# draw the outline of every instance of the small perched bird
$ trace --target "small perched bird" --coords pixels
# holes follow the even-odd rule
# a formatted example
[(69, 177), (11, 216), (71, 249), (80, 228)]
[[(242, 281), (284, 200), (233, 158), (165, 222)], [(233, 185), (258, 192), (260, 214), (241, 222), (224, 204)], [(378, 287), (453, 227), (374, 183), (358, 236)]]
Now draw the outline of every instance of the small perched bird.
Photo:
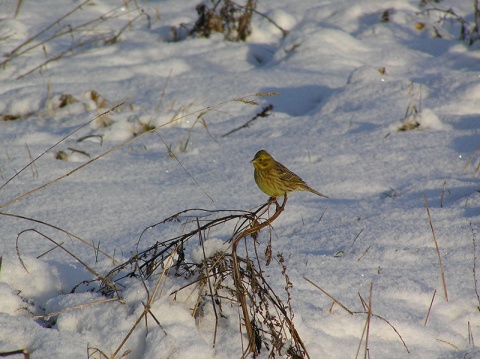
[(266, 150), (261, 150), (256, 153), (254, 158), (251, 162), (255, 168), (254, 173), (254, 177), (257, 185), (262, 191), (271, 197), (277, 198), (293, 191), (309, 191), (323, 197), (328, 198), (329, 197), (311, 188), (298, 176), (283, 165), (275, 160)]

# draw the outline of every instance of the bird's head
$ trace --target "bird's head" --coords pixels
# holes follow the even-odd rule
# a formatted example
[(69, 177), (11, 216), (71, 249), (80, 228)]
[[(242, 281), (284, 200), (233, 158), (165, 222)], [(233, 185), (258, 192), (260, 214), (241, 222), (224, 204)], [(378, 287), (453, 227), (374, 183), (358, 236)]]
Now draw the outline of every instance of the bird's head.
[(266, 150), (261, 150), (256, 153), (256, 154), (254, 158), (251, 162), (256, 169), (263, 170), (268, 169), (274, 166), (275, 165), (275, 161)]

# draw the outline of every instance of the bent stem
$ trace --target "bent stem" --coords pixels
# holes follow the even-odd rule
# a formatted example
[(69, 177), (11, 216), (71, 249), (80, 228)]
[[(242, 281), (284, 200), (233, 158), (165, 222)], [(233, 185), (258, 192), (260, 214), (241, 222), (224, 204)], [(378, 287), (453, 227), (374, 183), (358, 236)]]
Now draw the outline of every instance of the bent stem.
[[(236, 291), (237, 300), (240, 304), (244, 322), (248, 338), (248, 345), (244, 356), (249, 353), (253, 353), (255, 357), (258, 353), (257, 347), (255, 343), (255, 335), (248, 311), (246, 290), (242, 282), (242, 277), (240, 271), (240, 267), (237, 252), (237, 248), (240, 240), (249, 236), (258, 233), (261, 229), (270, 225), (284, 210), (287, 199), (287, 194), (284, 195), (284, 201), (280, 207), (276, 201), (276, 210), (273, 216), (261, 223), (257, 223), (241, 232), (236, 237), (232, 238), (232, 256), (233, 262), (232, 275)], [(270, 208), (267, 206), (262, 214)]]

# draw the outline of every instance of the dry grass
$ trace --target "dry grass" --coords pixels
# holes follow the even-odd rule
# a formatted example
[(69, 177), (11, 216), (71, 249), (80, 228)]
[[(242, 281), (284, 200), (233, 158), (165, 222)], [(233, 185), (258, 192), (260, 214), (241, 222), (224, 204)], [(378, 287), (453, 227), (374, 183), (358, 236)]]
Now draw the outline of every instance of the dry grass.
[[(480, 150), (480, 146), (478, 146), (469, 158), (465, 166), (464, 167), (464, 172), (466, 171), (469, 166), (473, 163), (478, 154)], [(480, 171), (480, 161), (478, 161), (477, 165), (474, 165), (475, 170), (474, 171), (474, 176), (477, 176)]]
[(211, 4), (209, 7), (206, 2), (197, 5), (196, 10), (198, 14), (198, 18), (190, 33), (191, 35), (195, 34), (201, 37), (208, 37), (214, 32), (223, 33), (226, 40), (233, 41), (245, 41), (247, 37), (251, 34), (251, 22), (252, 16), (256, 8), (258, 0), (247, 0), (246, 5), (242, 6), (230, 0), (211, 0)]
[(209, 37), (214, 33), (223, 33), (225, 40), (230, 41), (245, 41), (252, 31), (251, 23), (253, 15), (259, 15), (271, 23), (282, 32), (283, 37), (287, 36), (288, 32), (282, 28), (266, 15), (261, 13), (256, 10), (258, 0), (246, 0), (244, 5), (231, 0), (212, 0), (203, 2), (196, 6), (198, 17), (194, 25), (182, 24), (171, 28), (172, 37), (175, 42), (184, 39), (187, 35), (201, 37)]
[(258, 113), (248, 121), (242, 125), (229, 131), (221, 136), (221, 137), (225, 137), (242, 129), (244, 129), (250, 127), (254, 121), (255, 121), (259, 118), (264, 118), (269, 117), (271, 113), (269, 113), (273, 110), (273, 106), (274, 105), (270, 104), (266, 106)]
[[(45, 68), (48, 64), (62, 59), (69, 55), (74, 55), (88, 48), (109, 45), (118, 42), (122, 34), (131, 27), (133, 23), (142, 18), (146, 18), (148, 22), (147, 26), (150, 26), (150, 19), (142, 9), (138, 7), (137, 0), (125, 0), (116, 8), (99, 16), (94, 16), (81, 23), (74, 17), (87, 7), (96, 5), (92, 0), (85, 0), (59, 18), (54, 20), (37, 33), (17, 45), (11, 50), (5, 54), (5, 59), (0, 63), (0, 67), (4, 68), (21, 57), (29, 55), (31, 59), (28, 64), (29, 69), (25, 70), (15, 78), (20, 79)], [(56, 52), (50, 53), (46, 50), (47, 46), (54, 43), (59, 44), (63, 42), (70, 44), (59, 48)], [(113, 24), (114, 20), (121, 20), (121, 22)]]
[[(106, 277), (113, 278), (117, 288), (122, 287), (125, 279), (134, 277), (146, 282), (156, 273), (161, 273), (162, 280), (168, 276), (184, 277), (185, 284), (171, 295), (175, 298), (183, 290), (198, 294), (191, 314), (199, 321), (203, 315), (205, 305), (211, 305), (215, 318), (215, 322), (212, 345), (216, 346), (219, 322), (228, 308), (238, 308), (240, 336), (244, 357), (251, 355), (256, 356), (262, 351), (267, 351), (269, 358), (283, 357), (283, 353), (288, 353), (289, 358), (309, 358), (308, 353), (293, 323), (293, 310), (289, 291), (292, 285), (289, 279), (282, 253), (272, 256), (271, 237), (264, 251), (260, 252), (260, 246), (257, 240), (262, 229), (269, 229), (284, 209), (287, 201), (286, 195), (282, 204), (268, 202), (251, 211), (232, 210), (226, 211), (190, 209), (175, 214), (154, 225), (147, 227), (141, 235), (137, 244), (140, 245), (143, 236), (150, 230), (168, 223), (177, 224), (181, 233), (179, 236), (158, 242), (146, 249), (135, 253), (129, 260), (113, 269)], [(204, 245), (210, 231), (217, 228), (234, 228), (232, 234), (224, 241), (229, 244), (227, 251), (218, 252), (211, 256), (206, 256)], [(264, 275), (264, 268), (272, 264), (272, 257), (280, 264), (285, 283), (283, 299), (273, 288)], [(203, 259), (200, 263), (193, 263), (186, 255), (188, 248), (198, 241), (202, 247)], [(98, 289), (108, 296), (115, 295), (110, 287), (103, 285)], [(269, 210), (274, 204), (275, 212), (268, 217)], [(142, 317), (146, 316), (150, 305), (147, 304)], [(140, 323), (140, 317), (132, 329)], [(153, 301), (154, 295), (148, 297)]]
[(427, 314), (424, 322), (424, 326), (426, 326), (428, 322), (428, 321), (431, 311), (433, 305), (437, 290), (435, 289), (433, 293), (432, 297)]
[(480, 39), (480, 6), (478, 0), (473, 0), (473, 21), (471, 22), (464, 17), (460, 16), (453, 8), (444, 9), (431, 5), (431, 1), (422, 0), (421, 6), (426, 8), (416, 15), (429, 17), (432, 14), (436, 14), (438, 18), (433, 22), (433, 31), (436, 38), (443, 38), (441, 29), (446, 27), (451, 28), (455, 25), (459, 26), (458, 38), (471, 46)]
[(440, 268), (440, 274), (442, 282), (444, 292), (445, 300), (448, 301), (448, 293), (446, 283), (445, 275), (443, 266), (441, 256), (437, 239), (434, 230), (431, 216), (427, 201), (425, 195), (423, 195), (423, 199), (425, 204), (426, 209), (432, 234), (436, 249), (438, 259)]
[(419, 119), (421, 115), (422, 89), (421, 84), (418, 88), (418, 91), (415, 87), (415, 84), (412, 82), (408, 88), (408, 92), (409, 100), (405, 113), (404, 117), (401, 121), (402, 125), (398, 129), (398, 131), (408, 131), (416, 129), (420, 127)]
[(470, 224), (470, 228), (472, 233), (473, 249), (473, 270), (474, 288), (478, 303), (477, 309), (480, 311), (480, 295), (478, 286), (477, 273), (477, 242), (476, 238), (477, 232), (474, 228), (471, 222)]
[(373, 282), (370, 286), (369, 297), (368, 303), (359, 292), (358, 294), (363, 310), (357, 311), (350, 310), (337, 299), (323, 289), (317, 284), (305, 277), (303, 278), (333, 301), (330, 310), (331, 314), (334, 304), (338, 305), (350, 315), (367, 315), (366, 318), (365, 323), (357, 350), (355, 358), (358, 358), (363, 344), (364, 344), (364, 358), (366, 359), (370, 357), (369, 338), (371, 323), (372, 318), (380, 319), (388, 325), (397, 335), (401, 341), (408, 354), (410, 352), (404, 340), (396, 328), (386, 319), (379, 315), (375, 314), (372, 310), (373, 288)]

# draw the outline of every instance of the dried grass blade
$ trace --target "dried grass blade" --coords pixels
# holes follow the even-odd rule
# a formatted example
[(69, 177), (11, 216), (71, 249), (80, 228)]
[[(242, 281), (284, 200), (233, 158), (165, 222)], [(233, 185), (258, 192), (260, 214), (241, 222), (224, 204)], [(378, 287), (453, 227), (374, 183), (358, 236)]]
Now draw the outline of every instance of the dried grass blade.
[(438, 260), (439, 260), (440, 272), (441, 277), (446, 301), (448, 302), (448, 295), (445, 276), (440, 252), (437, 239), (435, 234), (431, 217), (427, 201), (425, 194), (423, 194), (423, 198), (425, 205), (433, 237), (436, 249)]

